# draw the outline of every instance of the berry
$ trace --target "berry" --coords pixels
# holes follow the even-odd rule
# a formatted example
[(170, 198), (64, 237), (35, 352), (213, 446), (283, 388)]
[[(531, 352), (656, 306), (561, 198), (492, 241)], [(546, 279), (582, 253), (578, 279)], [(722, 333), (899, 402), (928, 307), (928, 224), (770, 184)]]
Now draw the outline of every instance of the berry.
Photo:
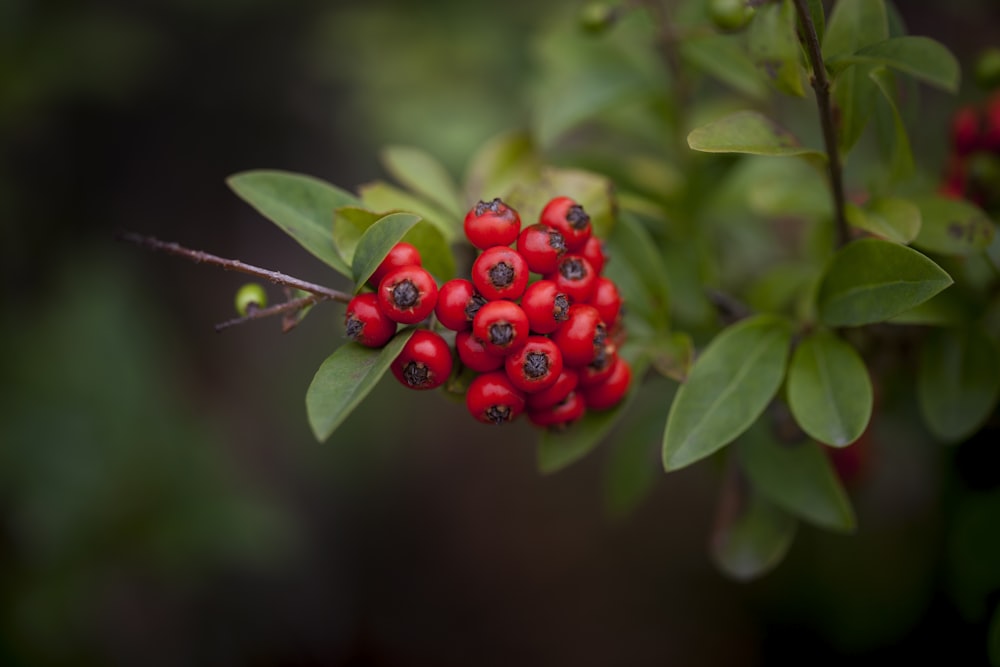
[(517, 251), (521, 254), (531, 271), (541, 274), (548, 274), (555, 271), (559, 260), (566, 251), (565, 241), (562, 236), (555, 228), (540, 224), (534, 224), (523, 229), (517, 239)]
[(526, 315), (521, 307), (511, 301), (499, 300), (488, 302), (480, 308), (474, 319), (472, 332), (482, 343), (485, 349), (490, 353), (503, 356), (517, 350), (525, 344), (529, 335), (529, 323)]
[(468, 368), (479, 373), (498, 370), (504, 366), (504, 357), (488, 352), (483, 345), (482, 341), (477, 338), (469, 331), (461, 331), (456, 334), (455, 345), (460, 361)]
[(955, 152), (959, 155), (964, 156), (980, 148), (982, 137), (981, 123), (979, 111), (973, 107), (967, 105), (956, 112), (952, 120), (952, 141)]
[(509, 246), (517, 238), (521, 225), (521, 221), (517, 211), (507, 205), (498, 197), (489, 202), (480, 201), (468, 212), (464, 220), (464, 230), (467, 238), (474, 246), (480, 249), (485, 249), (495, 246)]
[(551, 280), (542, 279), (528, 286), (520, 303), (528, 318), (531, 331), (541, 334), (547, 334), (556, 330), (567, 318), (570, 304), (569, 299), (565, 293), (561, 292), (555, 282)]
[(395, 377), (404, 385), (412, 389), (423, 390), (436, 388), (446, 381), (452, 370), (453, 361), (448, 345), (440, 335), (425, 329), (419, 329), (414, 332), (390, 367)]
[(603, 321), (609, 326), (613, 326), (618, 319), (621, 309), (621, 297), (616, 285), (613, 281), (603, 276), (597, 278), (595, 289), (588, 303), (596, 308), (600, 314)]
[(552, 407), (563, 401), (578, 385), (578, 374), (576, 370), (564, 367), (554, 383), (547, 388), (526, 396), (526, 409), (534, 411), (541, 410)]
[(500, 424), (514, 420), (524, 409), (525, 401), (524, 394), (515, 388), (511, 383), (507, 375), (502, 371), (493, 371), (478, 376), (471, 381), (466, 396), (466, 404), (469, 411), (476, 420), (488, 424)]
[(575, 304), (570, 307), (567, 321), (551, 335), (562, 352), (564, 365), (575, 368), (585, 366), (593, 361), (605, 343), (607, 335), (606, 327), (595, 307), (585, 304)]
[(419, 266), (412, 265), (394, 269), (381, 280), (378, 291), (378, 303), (387, 316), (397, 322), (408, 324), (415, 324), (426, 318), (433, 311), (437, 301), (438, 289), (433, 277), (426, 270)]
[(545, 225), (556, 229), (563, 236), (568, 252), (574, 252), (580, 250), (593, 233), (589, 216), (582, 207), (571, 198), (562, 196), (552, 199), (543, 209), (540, 215), (540, 222)]
[(607, 255), (605, 251), (603, 242), (597, 236), (591, 236), (578, 253), (588, 260), (596, 274), (600, 275), (607, 262)]
[(607, 380), (595, 386), (586, 387), (581, 390), (588, 409), (603, 410), (613, 407), (619, 403), (626, 394), (629, 388), (631, 379), (631, 370), (629, 365), (622, 357), (618, 356), (611, 373)]
[(562, 371), (563, 364), (561, 352), (555, 343), (549, 338), (542, 336), (530, 336), (522, 347), (505, 358), (505, 369), (513, 385), (527, 394), (543, 390), (554, 384)]
[(406, 242), (397, 242), (375, 270), (366, 283), (374, 288), (378, 286), (383, 278), (394, 269), (406, 266), (421, 266), (422, 263), (420, 254), (416, 247)]
[(438, 321), (447, 328), (456, 331), (461, 331), (471, 328), (471, 322), (479, 308), (486, 303), (486, 299), (479, 295), (471, 281), (464, 279), (457, 278), (446, 282), (439, 289), (435, 312)]
[(347, 336), (356, 342), (367, 347), (378, 348), (383, 347), (396, 333), (397, 323), (386, 315), (379, 306), (376, 293), (367, 292), (359, 294), (352, 298), (347, 307), (345, 315), (345, 326)]
[(613, 370), (618, 357), (617, 352), (617, 347), (611, 340), (606, 340), (605, 344), (599, 349), (592, 362), (578, 369), (579, 380), (578, 387), (585, 388), (600, 384), (609, 378)]
[(547, 277), (555, 282), (560, 292), (565, 293), (573, 303), (583, 303), (589, 300), (595, 289), (598, 276), (589, 261), (581, 255), (569, 254), (560, 259), (556, 271)]
[(756, 12), (746, 0), (709, 0), (709, 14), (716, 27), (724, 31), (735, 31), (744, 28)]
[(581, 395), (574, 391), (569, 393), (564, 400), (553, 406), (538, 410), (531, 410), (526, 413), (529, 420), (533, 424), (540, 427), (555, 428), (563, 428), (583, 417), (586, 411), (586, 404)]
[(486, 249), (475, 261), (472, 268), (472, 281), (476, 288), (487, 300), (504, 299), (512, 300), (521, 297), (528, 283), (529, 269), (524, 259), (517, 251), (505, 246), (497, 246)]
[(240, 316), (245, 317), (254, 311), (266, 307), (267, 303), (267, 296), (263, 287), (257, 283), (246, 283), (239, 288), (235, 297), (235, 307)]

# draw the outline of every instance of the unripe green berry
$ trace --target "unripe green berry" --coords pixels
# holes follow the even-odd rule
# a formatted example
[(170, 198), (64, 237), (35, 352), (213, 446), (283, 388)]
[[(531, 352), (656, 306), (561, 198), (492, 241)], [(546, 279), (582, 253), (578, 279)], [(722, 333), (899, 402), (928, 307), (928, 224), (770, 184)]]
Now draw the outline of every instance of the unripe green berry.
[(580, 25), (585, 31), (597, 34), (603, 32), (609, 28), (614, 24), (618, 17), (620, 9), (607, 2), (596, 1), (588, 4), (580, 11), (579, 18)]
[(754, 14), (754, 8), (748, 5), (747, 0), (709, 0), (709, 14), (714, 24), (720, 29), (726, 31), (735, 31), (745, 27)]
[(259, 283), (247, 283), (240, 287), (237, 292), (235, 298), (235, 306), (237, 311), (240, 316), (245, 317), (253, 310), (264, 308), (267, 304), (267, 297), (264, 289)]

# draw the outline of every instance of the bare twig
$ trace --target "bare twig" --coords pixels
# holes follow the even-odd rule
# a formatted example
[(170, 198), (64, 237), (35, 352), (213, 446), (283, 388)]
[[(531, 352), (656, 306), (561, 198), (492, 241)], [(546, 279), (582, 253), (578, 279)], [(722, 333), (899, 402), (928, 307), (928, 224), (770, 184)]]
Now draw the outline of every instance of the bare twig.
[[(322, 295), (312, 294), (262, 309), (258, 308), (250, 309), (246, 316), (232, 319), (215, 325), (215, 331), (220, 332), (231, 327), (255, 320), (282, 314), (294, 313), (330, 298)], [(286, 322), (283, 327), (284, 331), (291, 329)]]
[(845, 245), (850, 238), (845, 213), (845, 196), (841, 163), (838, 147), (837, 131), (835, 126), (830, 97), (830, 84), (823, 58), (815, 26), (805, 0), (793, 0), (802, 26), (806, 49), (813, 72), (811, 82), (816, 96), (822, 130), (828, 158), (828, 163), (838, 247)]

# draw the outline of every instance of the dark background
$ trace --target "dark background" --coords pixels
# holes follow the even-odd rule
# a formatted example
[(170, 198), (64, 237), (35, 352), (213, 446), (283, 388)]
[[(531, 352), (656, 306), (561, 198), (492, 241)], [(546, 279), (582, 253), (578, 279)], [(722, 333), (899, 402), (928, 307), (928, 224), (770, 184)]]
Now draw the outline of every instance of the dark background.
[[(556, 21), (574, 20), (575, 2), (318, 2), (311, 0), (114, 1), (0, 0), (0, 351), (0, 665), (643, 665), (872, 664), (919, 657), (972, 665), (984, 663), (988, 609), (961, 573), (980, 569), (988, 581), (1000, 564), (979, 558), (974, 536), (999, 530), (996, 476), (975, 474), (981, 443), (945, 450), (903, 422), (874, 435), (868, 472), (852, 489), (862, 528), (855, 537), (836, 536), (803, 525), (786, 563), (759, 583), (735, 584), (719, 574), (706, 554), (720, 472), (707, 463), (658, 480), (650, 497), (626, 517), (610, 517), (604, 499), (606, 447), (554, 477), (536, 473), (533, 433), (524, 424), (494, 431), (473, 425), (460, 405), (384, 382), (328, 443), (317, 445), (306, 424), (303, 396), (316, 367), (341, 341), (341, 306), (318, 307), (296, 331), (282, 336), (276, 322), (259, 322), (217, 335), (211, 325), (229, 318), (240, 277), (114, 242), (114, 230), (129, 229), (340, 287), (327, 269), (233, 195), (224, 177), (247, 168), (281, 168), (312, 174), (349, 189), (379, 176), (378, 147), (396, 141), (429, 149), (458, 174), (474, 148), (494, 133), (523, 125), (529, 116), (534, 39)], [(993, 2), (900, 3), (911, 32), (941, 39), (967, 64), (999, 34), (1000, 10)], [(658, 468), (656, 432), (649, 437), (650, 465)], [(918, 130), (938, 138), (948, 131), (941, 125)], [(978, 99), (968, 82), (958, 100)]]

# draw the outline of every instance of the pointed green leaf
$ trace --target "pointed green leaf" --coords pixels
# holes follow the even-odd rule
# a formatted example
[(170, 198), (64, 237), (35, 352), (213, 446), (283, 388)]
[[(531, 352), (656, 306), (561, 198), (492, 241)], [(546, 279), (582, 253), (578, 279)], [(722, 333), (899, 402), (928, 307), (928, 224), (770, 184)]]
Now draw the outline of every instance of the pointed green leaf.
[(933, 195), (913, 199), (914, 203), (921, 209), (922, 223), (920, 233), (913, 242), (913, 245), (930, 252), (954, 256), (965, 256), (985, 250), (992, 242), (996, 232), (996, 225), (983, 211), (968, 201), (948, 198), (937, 195)]
[(923, 342), (917, 381), (917, 388), (921, 411), (930, 430), (940, 439), (950, 442), (958, 441), (974, 433), (990, 415), (995, 407), (1000, 389), (1000, 355), (994, 342), (977, 327), (957, 329), (936, 329), (931, 331)]
[(628, 302), (627, 308), (631, 314), (641, 318), (655, 330), (667, 329), (670, 302), (669, 291), (669, 278), (664, 265), (662, 256), (657, 250), (657, 245), (641, 222), (632, 215), (624, 215), (606, 239), (609, 260), (605, 269), (606, 274), (619, 285)]
[(421, 254), (422, 266), (429, 272), (441, 283), (455, 277), (456, 270), (455, 259), (450, 246), (445, 239), (439, 228), (425, 220), (421, 221), (407, 231), (402, 240), (416, 247)]
[(437, 227), (449, 243), (462, 235), (462, 219), (446, 212), (436, 205), (424, 199), (382, 181), (376, 181), (365, 185), (360, 188), (360, 195), (365, 208), (376, 211), (395, 211), (415, 213)]
[(579, 420), (563, 431), (544, 431), (539, 439), (538, 454), (538, 468), (543, 474), (554, 473), (583, 458), (602, 442), (622, 416), (635, 396), (649, 363), (635, 346), (624, 346), (620, 352), (631, 365), (632, 375), (632, 385), (625, 399), (611, 410), (589, 411)]
[(834, 6), (827, 24), (822, 46), (824, 61), (828, 61), (836, 57), (851, 54), (860, 49), (884, 40), (889, 37), (888, 17), (884, 0), (839, 0)]
[(381, 218), (367, 229), (359, 240), (353, 257), (351, 270), (356, 292), (360, 290), (365, 283), (395, 244), (399, 242), (410, 229), (420, 221), (420, 217), (410, 213), (392, 213)]
[(348, 267), (351, 265), (358, 242), (365, 231), (386, 214), (384, 214), (353, 206), (338, 208), (334, 215), (332, 233), (335, 245), (341, 257)]
[(798, 155), (806, 155), (817, 156), (825, 159), (825, 155), (820, 151), (801, 146), (796, 138), (789, 132), (759, 112), (751, 111), (740, 111), (727, 116), (692, 131), (688, 136), (688, 146), (694, 150), (721, 153), (744, 153), (775, 156)]
[(761, 72), (748, 57), (739, 35), (731, 35), (707, 33), (702, 35), (693, 35), (678, 42), (682, 58), (693, 66), (698, 71), (702, 71), (735, 89), (737, 91), (755, 99), (765, 99), (768, 93), (767, 81)]
[(806, 433), (820, 442), (837, 447), (843, 447), (855, 441), (864, 431), (870, 419), (873, 403), (873, 390), (865, 364), (853, 347), (829, 331), (816, 331), (802, 340), (794, 352), (788, 373), (787, 394), (790, 409), (797, 422)]
[(767, 433), (767, 428), (754, 427), (740, 439), (739, 450), (744, 469), (754, 489), (792, 515), (821, 527), (842, 532), (853, 532), (857, 526), (852, 505), (826, 453), (820, 445), (811, 441), (788, 445), (779, 443)]
[(371, 349), (350, 341), (341, 346), (320, 365), (306, 393), (306, 404), (309, 423), (317, 440), (323, 442), (330, 436), (376, 385), (412, 334), (412, 328), (399, 332), (383, 349)]
[(838, 146), (845, 156), (860, 138), (871, 117), (878, 87), (870, 75), (874, 67), (860, 65), (847, 69), (835, 76), (832, 93), (836, 107), (839, 111), (839, 118)]
[(890, 174), (893, 181), (901, 181), (912, 175), (914, 168), (914, 161), (906, 127), (897, 105), (897, 88), (894, 75), (889, 70), (883, 67), (876, 67), (870, 71), (869, 76), (878, 88), (890, 111), (893, 123), (893, 135), (889, 158)]
[(911, 201), (898, 198), (880, 198), (871, 201), (863, 208), (848, 204), (846, 213), (848, 222), (853, 226), (892, 242), (907, 245), (916, 238), (921, 228), (921, 212), (919, 207)]
[(774, 316), (760, 315), (742, 321), (726, 329), (715, 338), (696, 361), (687, 380), (680, 388), (670, 409), (663, 440), (663, 466), (668, 471), (679, 469), (710, 455), (735, 439), (757, 419), (777, 392), (784, 378), (791, 336), (791, 325), (785, 320)]
[(859, 49), (853, 53), (843, 54), (828, 60), (828, 66), (835, 71), (842, 69), (850, 65), (863, 64), (887, 66), (913, 76), (927, 83), (951, 92), (957, 92), (960, 78), (960, 67), (957, 59), (944, 45), (928, 37), (908, 35), (886, 39)]
[(710, 550), (714, 562), (728, 576), (744, 581), (759, 577), (771, 570), (783, 559), (793, 541), (797, 527), (796, 519), (751, 486), (734, 464), (723, 482), (711, 539)]
[(345, 276), (350, 276), (349, 266), (344, 262), (334, 245), (332, 230), (334, 213), (337, 208), (359, 204), (357, 198), (351, 194), (316, 178), (284, 171), (255, 170), (239, 173), (229, 177), (226, 182), (236, 194), (297, 241), (306, 250)]
[(818, 311), (823, 322), (830, 326), (859, 326), (889, 319), (925, 301), (952, 284), (952, 278), (929, 258), (908, 247), (874, 238), (868, 238), (851, 242), (838, 251), (826, 268), (818, 291)]
[(791, 0), (782, 0), (781, 2), (771, 3), (758, 7), (748, 30), (748, 46), (754, 61), (780, 92), (800, 97), (804, 96), (803, 69), (801, 62), (801, 51), (796, 32), (796, 19)]
[(434, 203), (455, 218), (463, 218), (465, 206), (454, 180), (443, 165), (434, 157), (422, 149), (406, 146), (390, 146), (383, 149), (381, 155), (383, 164), (394, 178), (409, 189)]
[(466, 196), (469, 201), (490, 200), (497, 196), (506, 199), (508, 194), (516, 183), (537, 180), (540, 174), (540, 165), (530, 135), (518, 132), (499, 135), (488, 141), (478, 149), (471, 159), (466, 171)]

